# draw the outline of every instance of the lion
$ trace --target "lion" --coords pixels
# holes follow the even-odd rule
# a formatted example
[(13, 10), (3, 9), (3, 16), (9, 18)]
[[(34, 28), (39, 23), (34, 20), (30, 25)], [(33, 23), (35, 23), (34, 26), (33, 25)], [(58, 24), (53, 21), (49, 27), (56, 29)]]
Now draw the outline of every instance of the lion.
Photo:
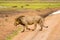
[[(40, 17), (42, 16), (37, 15), (35, 16), (19, 16), (19, 17), (15, 19), (15, 23), (14, 24), (15, 26), (19, 25), (19, 24), (24, 26), (23, 29), (22, 33), (23, 32), (25, 31), (25, 28), (29, 30), (35, 31), (34, 30), (36, 29), (37, 25), (38, 24), (39, 24), (41, 28), (38, 30), (42, 31), (43, 27), (49, 28), (47, 27), (49, 26), (45, 26), (44, 23), (44, 18)], [(33, 23), (35, 27), (33, 28), (35, 29), (32, 29), (28, 28), (28, 25), (32, 25)]]

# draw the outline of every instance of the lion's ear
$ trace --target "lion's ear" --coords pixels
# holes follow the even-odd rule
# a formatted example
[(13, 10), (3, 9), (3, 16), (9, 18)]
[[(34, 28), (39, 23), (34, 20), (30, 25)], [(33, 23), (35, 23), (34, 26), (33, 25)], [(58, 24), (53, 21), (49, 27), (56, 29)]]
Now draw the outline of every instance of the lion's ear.
[(19, 16), (19, 18), (26, 17), (24, 16)]

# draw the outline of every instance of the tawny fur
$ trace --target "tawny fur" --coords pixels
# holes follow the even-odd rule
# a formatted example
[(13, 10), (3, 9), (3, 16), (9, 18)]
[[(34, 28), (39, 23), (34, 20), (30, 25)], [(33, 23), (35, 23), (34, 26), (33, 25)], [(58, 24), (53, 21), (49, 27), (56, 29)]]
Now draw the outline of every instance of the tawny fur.
[[(18, 24), (19, 26), (19, 24), (24, 26), (22, 33), (23, 32), (25, 31), (25, 28), (29, 30), (30, 30), (34, 31), (36, 28), (38, 23), (40, 25), (41, 29), (40, 30), (44, 29), (43, 28), (43, 27), (47, 27), (48, 26), (44, 26), (44, 18), (40, 17), (42, 16), (36, 15), (34, 16), (20, 16), (17, 18), (16, 19), (14, 24), (17, 26)], [(35, 29), (32, 29), (28, 28), (28, 25), (32, 25), (33, 23), (35, 27), (33, 28)]]

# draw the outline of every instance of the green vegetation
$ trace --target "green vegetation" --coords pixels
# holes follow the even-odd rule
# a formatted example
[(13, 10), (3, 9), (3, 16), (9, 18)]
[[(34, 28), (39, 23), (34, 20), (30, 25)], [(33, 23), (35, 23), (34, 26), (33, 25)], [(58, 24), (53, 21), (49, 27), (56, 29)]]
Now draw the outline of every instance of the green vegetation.
[(11, 40), (14, 36), (18, 34), (18, 32), (21, 32), (21, 27), (18, 27), (17, 29), (7, 36), (5, 40)]
[[(39, 3), (35, 2), (37, 3), (33, 2), (35, 3), (30, 2), (32, 3), (20, 2), (0, 2), (0, 9), (3, 8), (7, 8), (7, 10), (12, 9), (12, 8), (15, 9), (28, 8), (34, 9), (43, 8), (43, 9), (48, 7), (52, 8), (56, 7), (60, 7), (60, 3), (47, 3), (49, 2), (45, 3), (46, 2), (42, 3), (42, 2)], [(11, 40), (14, 36), (18, 34), (18, 32), (22, 29), (19, 27), (9, 35), (6, 37), (6, 40)], [(15, 7), (13, 7), (14, 5)], [(16, 7), (16, 6), (17, 6), (18, 7)]]
[[(43, 2), (45, 3), (41, 2), (39, 3), (35, 2), (31, 3), (33, 2), (29, 3), (23, 2), (12, 2), (14, 3), (8, 2), (1, 2), (0, 5), (1, 6), (8, 8), (14, 8), (21, 9), (21, 6), (23, 6), (23, 8), (30, 8), (34, 9), (41, 8), (45, 8), (50, 7), (51, 8), (56, 7), (60, 7), (60, 3), (53, 3), (45, 2), (47, 3)], [(27, 3), (29, 6), (26, 6)], [(17, 6), (18, 7), (13, 7), (13, 6)], [(0, 8), (1, 8), (1, 7), (0, 6)]]

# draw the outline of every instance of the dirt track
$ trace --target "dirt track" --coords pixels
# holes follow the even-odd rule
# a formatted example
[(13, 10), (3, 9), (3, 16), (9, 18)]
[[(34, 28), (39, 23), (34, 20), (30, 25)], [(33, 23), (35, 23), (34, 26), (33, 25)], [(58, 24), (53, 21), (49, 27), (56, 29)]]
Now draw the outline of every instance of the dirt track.
[(15, 36), (12, 40), (60, 40), (60, 31), (59, 33), (60, 29), (60, 26), (59, 28), (60, 25), (59, 26), (60, 21), (59, 19), (60, 15), (60, 14), (56, 14), (58, 15), (53, 15), (46, 18), (46, 23), (45, 21), (46, 25), (50, 26), (48, 28), (47, 30), (45, 27), (43, 31), (37, 31), (39, 30), (32, 32), (30, 32), (18, 33), (19, 34)]
[[(59, 16), (57, 16), (57, 17), (56, 16), (53, 17), (52, 15), (51, 17), (47, 17), (46, 21), (47, 21), (46, 24), (50, 27), (48, 28), (47, 29), (45, 28), (43, 29), (43, 31), (38, 32), (38, 30), (35, 31), (28, 31), (28, 32), (24, 32), (24, 33), (18, 33), (18, 35), (17, 35), (12, 40), (17, 40), (17, 39), (20, 39), (20, 40), (40, 40), (41, 39), (42, 40), (42, 38), (45, 39), (48, 37), (48, 35), (45, 34), (49, 34), (50, 35), (50, 31), (52, 31), (53, 29), (52, 26), (55, 27), (55, 25), (58, 25), (59, 24), (59, 21), (58, 21), (60, 19), (58, 18)], [(16, 28), (19, 28), (13, 25), (14, 21), (15, 18), (21, 15), (21, 14), (19, 14), (19, 12), (18, 12), (18, 15), (14, 15), (17, 14), (17, 13), (14, 14), (12, 13), (12, 15), (8, 14), (8, 17), (5, 17), (5, 14), (3, 15), (3, 17), (0, 17), (0, 40), (5, 40), (6, 36), (12, 33)], [(34, 12), (31, 12), (29, 13), (30, 16), (30, 13), (32, 13), (32, 14), (37, 15), (35, 14), (36, 12), (35, 11)], [(42, 10), (41, 14), (44, 13)], [(58, 23), (58, 24), (55, 24), (55, 22)], [(45, 12), (49, 13), (45, 10)], [(50, 22), (52, 22), (52, 24), (50, 24)], [(23, 14), (26, 15), (27, 13)], [(55, 11), (59, 9), (54, 10)], [(37, 13), (39, 13), (38, 11)], [(58, 18), (57, 20), (56, 18)], [(41, 38), (41, 36), (43, 37)], [(51, 11), (48, 11), (51, 12)], [(56, 21), (53, 21), (56, 20)], [(54, 24), (54, 25), (51, 25)], [(39, 29), (37, 28), (37, 29)], [(49, 37), (51, 37), (49, 36)], [(52, 37), (52, 38), (54, 38)], [(23, 38), (25, 38), (23, 39)], [(12, 12), (12, 11), (11, 11)], [(0, 14), (1, 15), (1, 14)], [(56, 17), (56, 18), (55, 18)], [(49, 24), (48, 24), (49, 23)], [(38, 26), (39, 27), (39, 26)], [(49, 32), (48, 31), (49, 31)], [(33, 34), (33, 35), (32, 35)], [(45, 38), (46, 37), (46, 38)], [(38, 39), (37, 39), (38, 38)]]

